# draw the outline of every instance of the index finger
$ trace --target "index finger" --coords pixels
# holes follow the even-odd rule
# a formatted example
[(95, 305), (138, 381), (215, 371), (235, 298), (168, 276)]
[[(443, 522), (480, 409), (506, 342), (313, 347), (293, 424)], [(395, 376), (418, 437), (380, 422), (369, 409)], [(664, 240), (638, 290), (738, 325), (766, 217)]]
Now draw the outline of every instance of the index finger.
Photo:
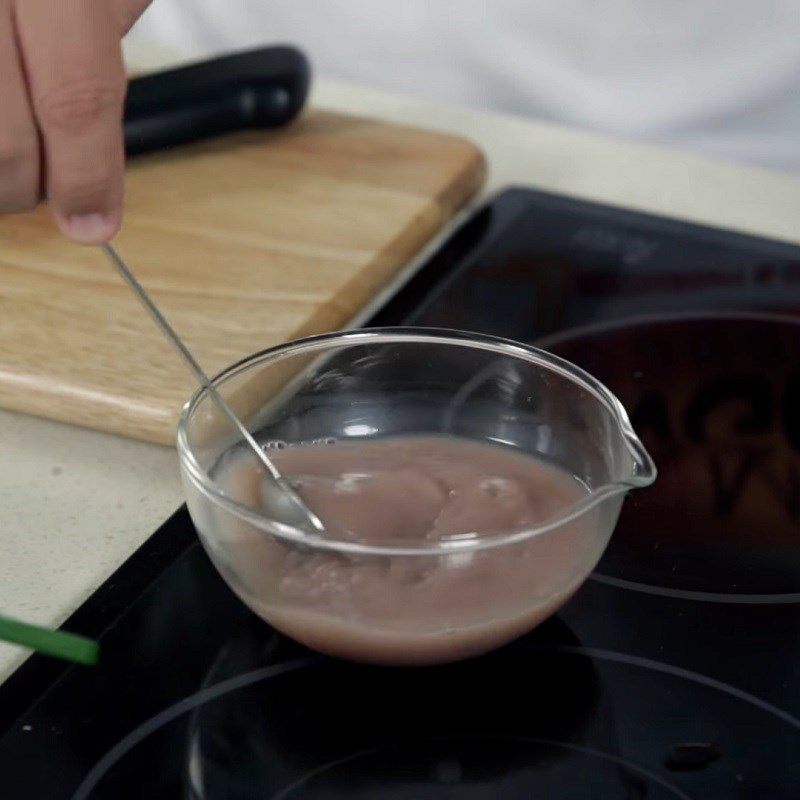
[(110, 0), (18, 0), (15, 7), (18, 30), (34, 113), (43, 141), (46, 196), (59, 226), (73, 238), (89, 243), (100, 243), (111, 238), (120, 225), (123, 188), (124, 151), (121, 125), (126, 81), (121, 52), (119, 24)]

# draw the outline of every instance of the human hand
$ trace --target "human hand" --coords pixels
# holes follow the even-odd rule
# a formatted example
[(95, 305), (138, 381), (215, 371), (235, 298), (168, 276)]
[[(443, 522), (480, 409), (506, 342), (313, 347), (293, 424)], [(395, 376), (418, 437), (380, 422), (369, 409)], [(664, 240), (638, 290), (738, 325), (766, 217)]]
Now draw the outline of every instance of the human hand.
[(124, 156), (122, 119), (126, 80), (121, 51), (121, 38), (149, 4), (147, 0), (0, 0), (0, 213), (28, 211), (45, 199), (62, 231), (84, 244), (108, 241), (120, 227), (122, 208)]

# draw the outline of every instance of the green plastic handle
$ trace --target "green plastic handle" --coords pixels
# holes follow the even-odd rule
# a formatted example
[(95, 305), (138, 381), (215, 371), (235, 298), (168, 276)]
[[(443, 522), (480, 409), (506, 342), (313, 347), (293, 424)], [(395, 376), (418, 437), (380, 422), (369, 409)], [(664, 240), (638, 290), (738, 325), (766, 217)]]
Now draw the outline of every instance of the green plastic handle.
[(58, 630), (54, 630), (0, 616), (0, 639), (27, 647), (44, 654), (83, 664), (92, 665), (97, 663), (99, 652), (99, 643), (82, 636)]

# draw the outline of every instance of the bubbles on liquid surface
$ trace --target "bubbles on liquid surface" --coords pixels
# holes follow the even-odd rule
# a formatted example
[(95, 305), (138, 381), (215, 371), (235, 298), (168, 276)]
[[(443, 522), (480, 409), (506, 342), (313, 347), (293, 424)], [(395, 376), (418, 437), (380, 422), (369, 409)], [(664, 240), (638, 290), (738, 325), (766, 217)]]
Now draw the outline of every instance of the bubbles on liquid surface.
[(323, 437), (309, 440), (303, 440), (295, 442), (288, 442), (284, 440), (277, 439), (261, 442), (262, 449), (267, 450), (284, 450), (289, 448), (328, 445), (332, 445), (337, 444), (338, 440), (334, 437)]

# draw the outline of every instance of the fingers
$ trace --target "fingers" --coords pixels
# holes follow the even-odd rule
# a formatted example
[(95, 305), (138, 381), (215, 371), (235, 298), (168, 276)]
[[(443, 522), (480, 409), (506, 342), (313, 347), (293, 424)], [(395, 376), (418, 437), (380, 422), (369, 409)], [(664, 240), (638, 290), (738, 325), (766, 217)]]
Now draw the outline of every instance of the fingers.
[(39, 199), (40, 180), (39, 169), (40, 153), (35, 123), (29, 105), (21, 62), (15, 35), (10, 0), (0, 0), (0, 213), (31, 210)]
[(105, 0), (18, 0), (15, 5), (16, 23), (34, 116), (40, 132), (43, 147), (45, 192), (57, 222), (64, 232), (76, 239), (88, 243), (102, 243), (116, 234), (121, 218), (124, 158), (122, 128), (125, 76), (121, 55), (119, 22), (113, 3)]

